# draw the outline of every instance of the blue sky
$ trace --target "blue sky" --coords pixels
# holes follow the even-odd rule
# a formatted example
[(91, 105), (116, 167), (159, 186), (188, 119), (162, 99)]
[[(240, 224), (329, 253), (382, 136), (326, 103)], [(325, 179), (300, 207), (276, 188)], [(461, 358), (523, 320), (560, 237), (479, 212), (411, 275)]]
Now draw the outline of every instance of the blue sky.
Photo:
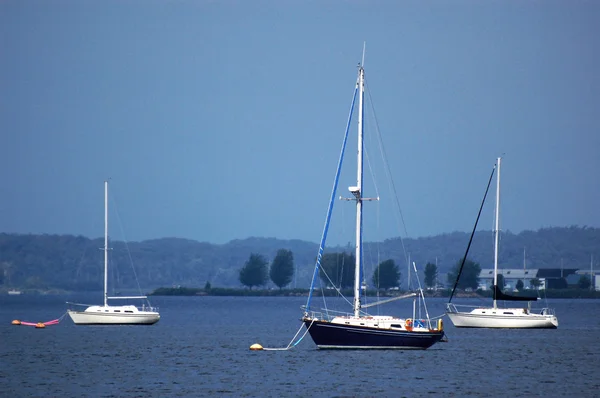
[[(363, 43), (367, 41), (366, 69), (367, 78), (410, 238), (456, 231), (470, 231), (495, 157), (502, 155), (502, 228), (517, 232), (551, 226), (585, 225), (599, 227), (600, 110), (600, 3), (592, 1), (326, 1), (107, 1), (0, 1), (0, 180), (0, 232), (102, 235), (103, 179), (111, 177), (111, 196), (117, 207), (127, 240), (179, 237), (216, 243), (253, 236), (319, 241)], [(401, 234), (396, 224), (379, 230), (381, 240)], [(482, 219), (482, 228), (491, 230), (491, 212)], [(346, 206), (347, 226), (352, 224), (352, 210)], [(340, 189), (353, 184), (352, 177), (342, 181)]]

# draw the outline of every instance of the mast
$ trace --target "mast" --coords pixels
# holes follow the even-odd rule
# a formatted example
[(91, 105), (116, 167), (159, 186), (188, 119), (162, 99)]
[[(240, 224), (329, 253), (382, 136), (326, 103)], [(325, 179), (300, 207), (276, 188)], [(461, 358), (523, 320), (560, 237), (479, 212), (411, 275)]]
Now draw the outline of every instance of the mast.
[(435, 279), (435, 289), (433, 290), (437, 291), (438, 289), (438, 258), (436, 255), (435, 264), (436, 268)]
[(357, 183), (356, 187), (350, 187), (350, 190), (355, 197), (356, 203), (356, 235), (355, 258), (354, 293), (353, 309), (355, 318), (360, 315), (361, 302), (360, 301), (360, 292), (361, 282), (360, 273), (362, 261), (362, 209), (363, 155), (363, 123), (364, 101), (364, 69), (362, 63), (359, 67), (359, 80), (358, 84), (359, 92), (358, 134), (357, 169)]
[(411, 253), (409, 253), (408, 256), (408, 261), (407, 280), (407, 290), (410, 290), (411, 286), (411, 265), (410, 267), (411, 261)]
[(591, 254), (590, 267), (590, 290), (595, 290), (594, 278), (593, 269), (593, 254)]
[(108, 181), (104, 181), (105, 201), (105, 207), (104, 222), (105, 226), (104, 239), (104, 299), (104, 306), (107, 306), (107, 291), (108, 269)]
[[(498, 168), (497, 175), (496, 198), (495, 221), (495, 228), (494, 235), (495, 233), (494, 252), (494, 286), (497, 286), (498, 280), (497, 276), (498, 256), (499, 230), (499, 220), (500, 198), (500, 169), (501, 157), (497, 157), (497, 164)], [(494, 296), (493, 304), (493, 308), (496, 309), (497, 307), (497, 301)]]

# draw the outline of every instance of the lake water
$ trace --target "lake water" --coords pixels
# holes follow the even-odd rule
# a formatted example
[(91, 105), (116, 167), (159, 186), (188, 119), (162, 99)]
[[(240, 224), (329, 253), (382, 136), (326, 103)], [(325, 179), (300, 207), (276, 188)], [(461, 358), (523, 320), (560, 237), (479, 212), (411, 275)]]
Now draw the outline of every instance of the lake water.
[[(300, 326), (301, 307), (306, 298), (271, 297), (152, 297), (152, 304), (160, 306), (161, 320), (153, 326), (75, 326), (67, 315), (60, 324), (43, 329), (9, 324), (14, 319), (36, 322), (56, 319), (66, 312), (64, 301), (99, 302), (100, 296), (21, 296), (0, 296), (0, 397), (46, 396), (61, 397), (193, 397), (201, 396), (262, 397), (312, 396), (323, 397), (414, 397), (440, 395), (458, 397), (600, 396), (600, 300), (549, 300), (559, 319), (559, 328), (555, 330), (511, 330), (455, 329), (446, 316), (444, 324), (450, 342), (437, 344), (425, 351), (331, 351), (317, 350), (309, 335), (296, 347), (288, 351), (250, 351), (249, 346), (257, 342), (266, 347), (286, 347)], [(387, 313), (404, 316), (410, 313), (411, 302), (384, 305)], [(446, 299), (429, 299), (428, 303), (430, 316), (443, 314)], [(455, 299), (457, 304), (478, 303), (476, 299)]]

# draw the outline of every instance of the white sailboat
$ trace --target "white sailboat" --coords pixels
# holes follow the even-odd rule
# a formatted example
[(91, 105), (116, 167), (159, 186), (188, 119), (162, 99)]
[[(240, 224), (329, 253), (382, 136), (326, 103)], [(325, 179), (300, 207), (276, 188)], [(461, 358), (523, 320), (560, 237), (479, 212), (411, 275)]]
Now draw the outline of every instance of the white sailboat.
[[(342, 314), (325, 309), (316, 311), (311, 308), (311, 300), (315, 282), (317, 280), (326, 237), (336, 191), (348, 130), (345, 137), (331, 197), (314, 273), (312, 284), (302, 320), (316, 345), (320, 349), (426, 349), (445, 338), (441, 318), (436, 324), (427, 315), (425, 319), (414, 319), (418, 316), (413, 307), (412, 314), (405, 318), (386, 315), (371, 315), (365, 311), (369, 307), (397, 299), (395, 298), (367, 305), (361, 303), (361, 266), (363, 262), (363, 246), (362, 235), (363, 215), (362, 211), (363, 201), (374, 200), (363, 196), (363, 130), (364, 72), (364, 62), (359, 65), (358, 77), (354, 97), (358, 93), (358, 126), (357, 185), (348, 188), (353, 198), (345, 199), (356, 202), (355, 258), (353, 292), (352, 313)], [(403, 297), (416, 297), (416, 293), (411, 293)], [(418, 297), (424, 300), (422, 289)]]
[(523, 307), (500, 308), (497, 304), (498, 300), (509, 301), (535, 301), (538, 297), (520, 297), (503, 293), (498, 284), (498, 254), (499, 232), (500, 178), (500, 170), (501, 158), (497, 158), (496, 197), (494, 239), (494, 267), (493, 300), (492, 307), (473, 307), (448, 303), (446, 313), (455, 327), (486, 328), (558, 328), (558, 321), (553, 309), (549, 308), (543, 308), (539, 310), (532, 310), (530, 305)]
[[(134, 305), (109, 305), (108, 300), (141, 299), (147, 299), (147, 296), (125, 296), (109, 297), (107, 293), (108, 269), (108, 181), (104, 181), (105, 195), (105, 222), (104, 245), (103, 249), (104, 253), (104, 301), (103, 305), (90, 305), (85, 310), (80, 311), (69, 309), (67, 312), (75, 324), (80, 325), (150, 325), (159, 321), (160, 317), (158, 309), (149, 305), (145, 305), (140, 308)], [(67, 303), (77, 306), (88, 306), (84, 304)]]
[[(9, 265), (8, 264), (8, 269), (5, 269), (4, 273), (7, 278), (8, 282), (7, 285), (10, 286), (11, 286), (11, 272), (12, 274), (11, 268), (13, 268)], [(12, 287), (7, 292), (8, 295), (21, 295), (22, 293), (22, 291)]]

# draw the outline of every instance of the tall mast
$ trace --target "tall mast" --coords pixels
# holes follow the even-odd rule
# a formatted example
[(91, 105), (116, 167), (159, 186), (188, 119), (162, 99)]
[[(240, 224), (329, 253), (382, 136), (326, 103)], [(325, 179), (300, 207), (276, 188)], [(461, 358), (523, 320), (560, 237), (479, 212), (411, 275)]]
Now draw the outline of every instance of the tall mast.
[(107, 306), (107, 291), (108, 269), (108, 181), (104, 181), (105, 201), (105, 207), (104, 222), (105, 226), (104, 239), (104, 306)]
[[(495, 237), (494, 248), (494, 286), (497, 286), (498, 280), (497, 276), (498, 256), (499, 230), (499, 220), (500, 198), (500, 167), (501, 159), (499, 156), (497, 159), (497, 164), (498, 168), (497, 173), (496, 201), (495, 218), (495, 229), (494, 233)], [(497, 307), (497, 302), (495, 298), (493, 301), (493, 308), (496, 309)]]
[(363, 178), (362, 174), (363, 170), (363, 126), (364, 96), (364, 69), (362, 63), (359, 67), (359, 80), (358, 78), (359, 91), (358, 135), (357, 168), (357, 186), (351, 188), (352, 192), (356, 199), (356, 236), (355, 259), (354, 298), (353, 306), (354, 312), (354, 316), (359, 317), (361, 305), (360, 298), (360, 292), (361, 282), (360, 273), (362, 261), (362, 186)]

